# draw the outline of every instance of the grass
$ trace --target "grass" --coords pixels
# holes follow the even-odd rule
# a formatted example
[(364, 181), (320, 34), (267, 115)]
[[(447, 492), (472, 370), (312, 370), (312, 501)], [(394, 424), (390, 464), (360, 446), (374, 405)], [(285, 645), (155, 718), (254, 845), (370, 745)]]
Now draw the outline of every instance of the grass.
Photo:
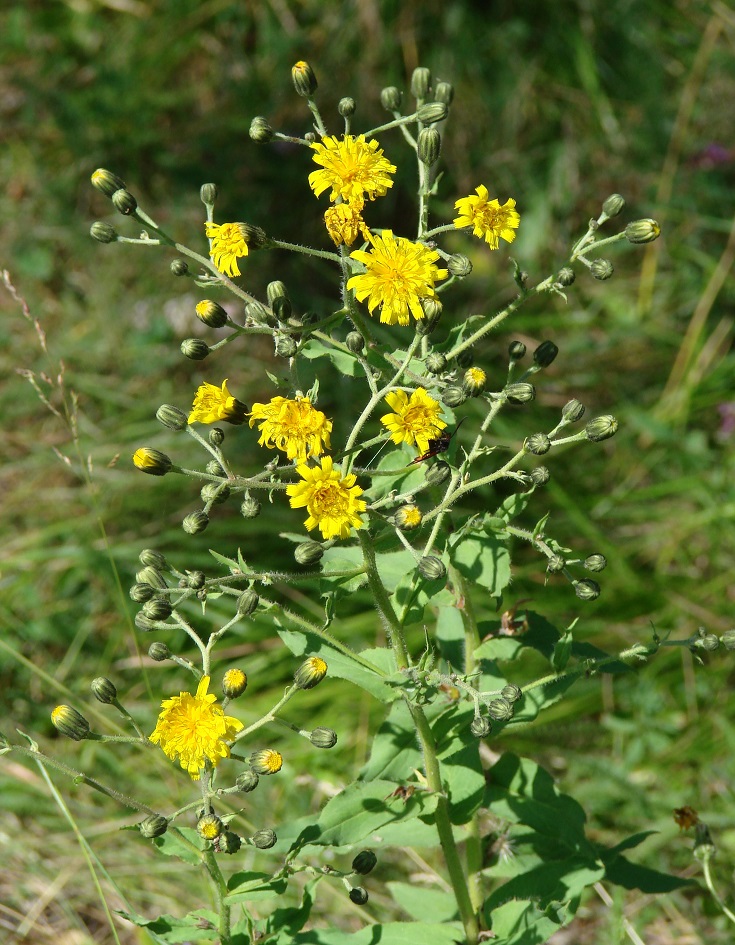
[[(142, 546), (182, 554), (181, 517), (196, 506), (196, 495), (167, 481), (140, 484), (127, 459), (143, 441), (166, 450), (169, 442), (152, 417), (159, 402), (186, 403), (207, 370), (179, 356), (178, 342), (196, 331), (191, 284), (170, 276), (167, 257), (92, 244), (85, 229), (108, 211), (86, 183), (99, 164), (121, 173), (168, 228), (193, 239), (202, 224), (197, 188), (206, 178), (220, 184), (222, 219), (243, 215), (288, 239), (284, 221), (306, 242), (319, 240), (319, 208), (304, 186), (304, 157), (251, 144), (246, 134), (251, 116), (264, 113), (281, 128), (304, 131), (309, 125), (287, 77), (292, 62), (305, 55), (317, 69), (327, 115), (343, 93), (356, 97), (361, 128), (384, 120), (377, 101), (382, 85), (401, 84), (419, 62), (455, 85), (456, 97), (443, 152), (448, 171), (441, 188), (448, 218), (453, 194), (469, 193), (481, 180), (518, 199), (524, 221), (513, 253), (536, 281), (562, 262), (564, 250), (612, 190), (627, 196), (625, 220), (651, 215), (665, 226), (660, 242), (616, 253), (614, 279), (602, 286), (580, 273), (566, 305), (546, 301), (526, 310), (482, 351), (488, 370), (502, 371), (508, 340), (553, 338), (562, 353), (539, 386), (539, 399), (508, 433), (544, 426), (570, 396), (621, 419), (621, 433), (602, 447), (553, 457), (551, 482), (534, 509), (538, 517), (551, 508), (552, 534), (582, 554), (602, 550), (609, 559), (600, 600), (583, 609), (579, 635), (606, 647), (649, 638), (650, 624), (681, 637), (702, 625), (715, 634), (730, 629), (735, 552), (734, 445), (717, 408), (732, 399), (732, 221), (725, 212), (732, 186), (733, 160), (707, 164), (706, 147), (728, 141), (735, 79), (728, 55), (735, 25), (725, 6), (613, 3), (595, 10), (565, 1), (532, 19), (501, 3), (491, 18), (474, 3), (325, 5), (164, 4), (157, 8), (133, 0), (122, 10), (25, 4), (0, 13), (5, 63), (0, 83), (8, 140), (0, 164), (7, 187), (0, 201), (4, 268), (47, 334), (48, 353), (8, 292), (1, 296), (3, 530), (0, 675), (7, 735), (19, 727), (77, 767), (97, 766), (141, 797), (176, 797), (188, 787), (162, 762), (151, 772), (112, 752), (55, 741), (47, 713), (59, 700), (83, 705), (89, 679), (108, 674), (151, 721), (164, 684), (156, 666), (137, 667), (148, 642), (131, 631), (128, 591)], [(670, 809), (692, 803), (717, 831), (718, 868), (726, 878), (735, 863), (735, 841), (727, 819), (732, 804), (729, 689), (734, 673), (727, 652), (694, 666), (689, 656), (666, 653), (633, 677), (590, 680), (552, 710), (544, 727), (520, 732), (506, 745), (544, 762), (588, 811), (592, 837), (608, 842), (642, 829), (659, 830), (639, 852), (653, 866), (694, 873), (687, 840), (677, 836)], [(107, 870), (139, 911), (182, 911), (198, 880), (151, 857), (145, 884), (138, 882), (145, 845), (120, 832), (121, 812), (55, 775), (58, 799), (36, 768), (2, 762), (0, 784), (6, 816), (0, 894), (7, 928), (16, 924), (12, 910), (32, 917), (28, 940), (42, 943), (76, 931), (80, 941), (114, 942), (102, 902), (123, 902), (98, 867), (104, 892), (98, 895), (62, 804)], [(313, 754), (292, 747), (294, 791), (275, 784), (267, 801), (275, 816), (311, 810), (361, 763), (376, 709), (358, 693), (336, 682), (328, 701), (357, 724), (340, 734), (341, 753), (315, 771)], [(624, 909), (638, 930), (667, 940), (728, 941), (727, 930), (702, 896), (690, 893), (651, 902), (631, 896), (609, 909), (590, 903), (576, 925), (578, 942), (606, 940)], [(234, 639), (229, 656), (248, 663), (254, 713), (267, 706), (292, 668), (265, 625)], [(206, 567), (208, 547), (244, 543), (272, 555), (277, 531), (294, 527), (287, 513), (244, 523), (232, 510), (186, 548), (186, 567)], [(511, 604), (523, 597), (562, 626), (581, 612), (566, 583), (545, 580), (542, 563), (519, 547)], [(470, 253), (476, 270), (457, 296), (461, 311), (492, 312), (512, 292), (506, 261), (458, 238), (455, 249)], [(333, 289), (326, 279), (281, 256), (274, 260), (298, 307), (327, 309)], [(269, 349), (238, 352), (238, 383), (252, 400)], [(77, 393), (78, 449), (69, 430), (57, 377), (63, 360), (67, 402)], [(345, 639), (372, 642), (373, 624), (357, 613), (341, 627)], [(411, 191), (399, 188), (386, 204), (398, 229), (411, 211)], [(31, 370), (59, 417), (44, 406), (17, 368)], [(330, 707), (316, 691), (308, 712), (327, 725)], [(406, 879), (398, 853), (384, 864), (384, 878)], [(380, 882), (370, 903), (394, 909)], [(273, 272), (264, 265), (253, 285), (260, 292)], [(494, 619), (492, 601), (482, 601), (481, 617)], [(120, 941), (141, 941), (122, 927)]]

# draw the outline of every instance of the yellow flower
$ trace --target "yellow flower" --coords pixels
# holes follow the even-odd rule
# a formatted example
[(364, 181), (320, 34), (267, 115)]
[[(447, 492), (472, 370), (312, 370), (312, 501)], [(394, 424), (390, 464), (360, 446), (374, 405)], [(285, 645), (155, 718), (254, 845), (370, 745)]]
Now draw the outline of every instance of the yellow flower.
[(294, 400), (276, 396), (268, 404), (254, 403), (248, 424), (252, 427), (261, 420), (259, 445), (278, 449), (285, 452), (288, 459), (303, 463), (310, 457), (317, 457), (330, 447), (330, 434), (332, 430), (332, 421), (327, 419), (325, 414), (313, 407), (308, 397), (298, 397)]
[(277, 772), (281, 770), (283, 759), (281, 754), (277, 751), (273, 749), (262, 749), (251, 753), (249, 760), (249, 764), (252, 771), (259, 775), (269, 775)]
[(304, 481), (288, 486), (286, 491), (290, 498), (291, 508), (306, 508), (309, 514), (305, 524), (309, 531), (318, 526), (324, 539), (349, 537), (351, 527), (360, 528), (363, 524), (359, 514), (366, 509), (366, 502), (358, 498), (362, 493), (362, 489), (355, 484), (356, 478), (354, 474), (350, 474), (343, 479), (339, 468), (333, 468), (332, 457), (327, 456), (321, 458), (321, 466), (312, 468), (305, 464), (299, 465), (297, 471)]
[(206, 236), (211, 239), (210, 256), (218, 270), (230, 277), (238, 276), (241, 274), (237, 264), (238, 258), (247, 257), (249, 250), (244, 225), (239, 223), (227, 223), (219, 225), (207, 221), (205, 227)]
[(244, 423), (247, 411), (246, 405), (232, 396), (227, 387), (227, 378), (222, 384), (221, 388), (206, 382), (200, 385), (196, 392), (192, 409), (188, 418), (189, 425), (195, 422), (207, 424), (223, 421), (236, 425)]
[(421, 387), (412, 392), (410, 398), (403, 390), (394, 391), (386, 395), (386, 401), (394, 412), (381, 417), (381, 421), (390, 431), (393, 442), (397, 444), (405, 442), (409, 445), (416, 445), (422, 453), (429, 449), (429, 440), (437, 438), (447, 424), (438, 416), (442, 406), (436, 401)]
[(216, 704), (216, 695), (207, 693), (210, 677), (204, 676), (200, 681), (195, 695), (185, 692), (164, 701), (154, 732), (149, 737), (149, 741), (159, 745), (170, 759), (179, 761), (181, 767), (189, 773), (192, 779), (196, 780), (207, 760), (215, 767), (222, 758), (230, 757), (229, 743), (243, 727), (243, 723), (233, 717), (225, 716), (221, 707)]
[(384, 230), (380, 236), (371, 236), (372, 249), (368, 251), (356, 250), (350, 257), (364, 263), (367, 269), (365, 273), (352, 276), (347, 283), (347, 288), (353, 290), (358, 300), (363, 301), (367, 298), (370, 314), (380, 305), (380, 321), (387, 324), (409, 325), (409, 311), (417, 321), (423, 319), (426, 315), (419, 301), (424, 298), (435, 299), (434, 282), (447, 277), (448, 270), (435, 267), (434, 263), (439, 257), (439, 253), (423, 245), (401, 237), (395, 237), (391, 230)]
[(453, 222), (456, 228), (473, 227), (473, 235), (484, 239), (492, 250), (498, 249), (500, 237), (509, 243), (514, 241), (520, 221), (520, 214), (515, 210), (516, 202), (510, 197), (502, 207), (497, 199), (488, 200), (489, 192), (483, 184), (476, 188), (477, 196), (473, 195), (457, 200), (454, 207), (461, 213)]
[(150, 475), (162, 476), (171, 470), (173, 464), (170, 458), (164, 453), (155, 449), (146, 447), (143, 447), (136, 450), (133, 455), (133, 462), (137, 469)]
[(325, 212), (325, 221), (328, 232), (335, 245), (352, 245), (360, 233), (364, 239), (369, 240), (369, 232), (362, 218), (360, 211), (349, 204), (344, 202), (330, 207)]
[(323, 168), (309, 174), (309, 185), (317, 197), (324, 191), (331, 187), (330, 199), (333, 203), (339, 196), (359, 210), (364, 204), (364, 193), (371, 200), (384, 195), (393, 184), (389, 176), (397, 170), (383, 155), (377, 140), (366, 141), (364, 135), (356, 137), (347, 134), (341, 141), (335, 136), (325, 136), (321, 142), (315, 142), (310, 146), (316, 152), (312, 159)]

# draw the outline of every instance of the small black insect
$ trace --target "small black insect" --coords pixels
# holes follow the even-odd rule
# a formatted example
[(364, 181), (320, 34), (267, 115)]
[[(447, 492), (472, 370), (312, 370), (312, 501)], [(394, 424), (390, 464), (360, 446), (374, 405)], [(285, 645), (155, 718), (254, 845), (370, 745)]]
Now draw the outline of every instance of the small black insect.
[(466, 418), (465, 416), (459, 422), (451, 434), (444, 429), (437, 438), (428, 440), (428, 450), (423, 454), (415, 458), (409, 465), (415, 464), (436, 456), (447, 451), (453, 437)]

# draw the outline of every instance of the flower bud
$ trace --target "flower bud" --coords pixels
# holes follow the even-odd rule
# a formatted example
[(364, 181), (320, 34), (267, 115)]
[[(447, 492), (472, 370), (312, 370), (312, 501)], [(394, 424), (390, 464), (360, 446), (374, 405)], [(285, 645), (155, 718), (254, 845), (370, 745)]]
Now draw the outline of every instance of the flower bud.
[(446, 568), (442, 561), (436, 556), (423, 556), (418, 563), (418, 568), (419, 572), (424, 579), (428, 581), (436, 581), (446, 579)]
[(600, 586), (596, 581), (589, 579), (584, 579), (574, 583), (575, 594), (580, 600), (587, 601), (592, 601), (596, 599), (600, 596), (601, 590)]
[(716, 848), (711, 836), (708, 826), (700, 821), (695, 825), (695, 839), (693, 852), (695, 857), (701, 861), (707, 861), (715, 854)]
[(597, 553), (589, 556), (584, 560), (583, 565), (587, 571), (598, 572), (604, 570), (607, 565), (607, 561), (604, 555)]
[(701, 649), (707, 652), (713, 652), (719, 648), (720, 644), (719, 638), (713, 634), (707, 634), (705, 633), (691, 649), (694, 651), (696, 649)]
[(451, 474), (451, 469), (445, 461), (441, 460), (429, 465), (425, 466), (425, 481), (431, 486), (438, 486), (442, 484), (448, 479)]
[(732, 629), (725, 632), (720, 639), (723, 646), (728, 650), (735, 650), (735, 630)]
[(205, 471), (210, 475), (220, 477), (225, 477), (226, 475), (224, 470), (220, 463), (215, 460), (210, 460), (205, 467)]
[(505, 387), (503, 392), (507, 403), (517, 406), (533, 401), (536, 395), (536, 391), (533, 385), (526, 382), (511, 383)]
[(634, 244), (641, 244), (651, 242), (657, 239), (661, 232), (659, 224), (654, 219), (642, 219), (631, 222), (625, 228), (625, 236), (628, 241)]
[(281, 770), (283, 761), (282, 756), (279, 752), (272, 749), (262, 749), (252, 753), (249, 758), (249, 764), (252, 770), (257, 774), (262, 776), (274, 774)]
[(485, 388), (487, 380), (487, 376), (484, 370), (478, 367), (470, 367), (465, 373), (463, 379), (463, 389), (469, 395), (475, 397), (480, 395)]
[(181, 583), (180, 586), (184, 586), (194, 590), (198, 590), (204, 587), (206, 583), (206, 574), (201, 570), (192, 570), (187, 572), (183, 585)]
[(91, 176), (91, 182), (94, 187), (108, 198), (112, 198), (113, 194), (117, 191), (126, 187), (125, 183), (121, 178), (110, 171), (103, 168), (98, 168)]
[(226, 829), (215, 841), (215, 849), (219, 852), (225, 854), (232, 855), (240, 851), (242, 842), (240, 837), (235, 833)]
[(161, 629), (158, 623), (140, 611), (135, 615), (134, 622), (135, 627), (142, 632), (152, 632)]
[(431, 86), (431, 73), (429, 69), (424, 67), (416, 67), (412, 74), (410, 86), (412, 95), (417, 99), (425, 99), (429, 93)]
[(130, 192), (125, 189), (118, 189), (112, 196), (112, 202), (116, 209), (123, 215), (132, 215), (137, 209), (137, 200)]
[(292, 78), (295, 90), (299, 96), (306, 98), (311, 98), (318, 85), (314, 72), (308, 63), (304, 61), (298, 61), (292, 68)]
[(454, 98), (454, 88), (449, 82), (443, 81), (438, 81), (434, 91), (434, 97), (437, 102), (441, 102), (450, 107)]
[(613, 275), (614, 267), (610, 261), (606, 259), (597, 259), (590, 265), (590, 271), (594, 278), (600, 281), (604, 281), (608, 279)]
[(394, 524), (402, 531), (411, 531), (420, 525), (422, 518), (421, 510), (414, 504), (408, 504), (399, 508), (394, 515)]
[(327, 664), (321, 657), (313, 656), (306, 659), (298, 668), (294, 676), (294, 682), (298, 689), (307, 690), (313, 688), (319, 684), (326, 676), (328, 668)]
[(90, 727), (89, 723), (84, 716), (71, 706), (65, 705), (59, 705), (51, 712), (51, 721), (55, 728), (63, 735), (77, 741), (86, 739), (89, 735), (90, 731)]
[(547, 572), (552, 573), (560, 573), (566, 567), (566, 559), (561, 555), (557, 553), (550, 556), (547, 561)]
[(118, 238), (118, 233), (112, 226), (106, 223), (97, 221), (90, 226), (90, 234), (92, 238), (104, 244), (115, 242)]
[(179, 277), (187, 276), (189, 273), (189, 266), (185, 260), (179, 258), (173, 260), (170, 264), (170, 270), (173, 275)]
[(502, 698), (512, 704), (518, 701), (523, 695), (521, 688), (513, 684), (508, 684), (502, 689), (501, 694)]
[(368, 901), (369, 897), (366, 888), (359, 886), (349, 889), (349, 898), (354, 904), (361, 905), (365, 905)]
[(576, 278), (574, 270), (569, 267), (564, 267), (558, 272), (556, 280), (558, 284), (564, 287), (572, 286)]
[(490, 721), (486, 718), (482, 716), (475, 716), (470, 726), (470, 730), (473, 736), (480, 739), (485, 737), (490, 734), (492, 727)]
[(188, 338), (181, 342), (180, 349), (184, 356), (191, 360), (198, 361), (206, 359), (210, 352), (210, 348), (203, 340), (195, 338)]
[(324, 727), (318, 727), (312, 731), (309, 737), (311, 744), (320, 749), (329, 749), (335, 746), (337, 742), (337, 734), (331, 729)]
[(297, 545), (294, 552), (294, 557), (298, 564), (305, 566), (310, 566), (315, 565), (322, 559), (324, 552), (324, 548), (318, 542), (311, 540), (307, 540)]
[(543, 433), (537, 433), (531, 435), (525, 439), (523, 446), (524, 450), (535, 455), (543, 455), (551, 449), (551, 441), (547, 434)]
[(209, 813), (201, 817), (198, 821), (196, 826), (197, 832), (202, 838), (209, 841), (213, 841), (222, 834), (225, 828), (221, 819), (214, 814)]
[(431, 102), (419, 107), (417, 111), (417, 117), (420, 122), (425, 125), (430, 125), (443, 120), (447, 117), (448, 109), (444, 103), (438, 102)]
[(616, 418), (610, 415), (603, 415), (588, 422), (585, 428), (585, 434), (588, 440), (595, 442), (599, 442), (614, 436), (618, 428), (618, 422)]
[(492, 719), (499, 721), (507, 721), (511, 719), (514, 713), (513, 704), (504, 698), (500, 698), (490, 701), (487, 707), (488, 713)]
[(271, 314), (263, 303), (255, 300), (247, 303), (245, 307), (246, 322), (253, 324), (264, 324), (272, 320)]
[(133, 462), (137, 469), (148, 474), (156, 476), (162, 476), (167, 474), (171, 469), (173, 464), (170, 458), (162, 452), (151, 448), (140, 448), (132, 455)]
[(435, 330), (439, 323), (442, 315), (443, 305), (439, 299), (429, 298), (420, 299), (421, 308), (425, 316), (416, 322), (416, 330), (419, 335), (424, 336), (428, 336)]
[(548, 468), (544, 466), (539, 466), (530, 471), (529, 475), (534, 486), (542, 486), (549, 482), (550, 476), (550, 472)]
[(277, 841), (277, 837), (275, 831), (266, 828), (258, 831), (250, 838), (250, 843), (258, 849), (268, 849), (274, 846)]
[(249, 130), (249, 135), (251, 139), (257, 143), (267, 143), (272, 140), (274, 133), (273, 129), (265, 117), (258, 116), (252, 119)]
[[(228, 486), (210, 482), (205, 484), (200, 491), (200, 496), (203, 502), (215, 505), (224, 503), (230, 497), (230, 490)], [(210, 430), (210, 443), (212, 438)]]
[(470, 260), (466, 255), (456, 253), (451, 255), (447, 261), (447, 268), (450, 274), (456, 277), (463, 278), (468, 276), (472, 271), (472, 264)]
[(145, 616), (151, 620), (160, 621), (166, 620), (171, 614), (173, 609), (169, 601), (161, 598), (154, 598), (144, 604), (141, 611)]
[(137, 826), (142, 836), (147, 839), (154, 839), (166, 833), (168, 825), (168, 819), (161, 815), (156, 814), (148, 817)]
[(445, 388), (441, 398), (443, 403), (450, 408), (454, 408), (460, 406), (467, 398), (467, 396), (461, 387), (450, 385)]
[(350, 331), (347, 336), (345, 343), (350, 351), (355, 354), (359, 354), (363, 352), (365, 347), (365, 342), (362, 334), (357, 331)]
[(155, 594), (155, 589), (150, 585), (146, 583), (136, 583), (130, 588), (129, 595), (134, 602), (140, 603), (144, 603), (152, 598)]
[(165, 427), (173, 431), (184, 430), (187, 426), (187, 415), (177, 407), (168, 404), (164, 404), (159, 407), (156, 413), (156, 419)]
[(246, 519), (254, 519), (260, 514), (262, 506), (261, 502), (255, 497), (247, 493), (246, 493), (240, 508), (241, 515)]
[(441, 135), (435, 128), (423, 128), (418, 135), (417, 149), (418, 157), (421, 162), (428, 167), (432, 166), (438, 161), (441, 151)]
[(285, 295), (279, 295), (272, 300), (271, 307), (276, 318), (281, 322), (285, 322), (291, 317), (293, 308), (290, 299)]
[(338, 104), (338, 111), (341, 117), (346, 118), (350, 117), (355, 114), (356, 106), (354, 99), (350, 97), (343, 97)]
[(170, 648), (165, 643), (159, 642), (155, 642), (149, 647), (148, 654), (151, 659), (157, 662), (160, 662), (170, 658), (172, 654)]
[(393, 112), (400, 111), (402, 97), (402, 93), (397, 87), (392, 86), (382, 89), (380, 96), (380, 101), (382, 106), (385, 110)]
[(425, 366), (428, 372), (435, 375), (442, 373), (446, 368), (447, 363), (446, 358), (441, 352), (432, 352), (425, 358)]
[(363, 850), (356, 855), (353, 860), (351, 865), (352, 871), (361, 875), (367, 875), (373, 870), (377, 863), (377, 856), (370, 850)]
[[(225, 434), (223, 430), (219, 427), (215, 427), (210, 429), (208, 436), (209, 442), (213, 447), (218, 447), (224, 442)], [(238, 409), (237, 415), (236, 419), (228, 420), (228, 422), (231, 422), (236, 425), (244, 421), (244, 416), (246, 412), (247, 408), (243, 406), (244, 409)], [(240, 420), (240, 413), (242, 413), (242, 420)], [(229, 488), (226, 493), (229, 495)], [(237, 404), (241, 403), (236, 401)]]
[(165, 578), (160, 569), (168, 566), (164, 557), (160, 555), (161, 562), (151, 557), (159, 553), (149, 550), (147, 550), (138, 557), (142, 564), (144, 560), (155, 560), (157, 564), (147, 563), (136, 575), (136, 581), (140, 583), (145, 583), (156, 589), (166, 589), (168, 586)]
[(268, 302), (271, 307), (277, 298), (288, 298), (288, 292), (284, 282), (280, 280), (274, 280), (267, 284), (267, 294)]
[(623, 209), (625, 205), (625, 199), (620, 194), (614, 193), (605, 200), (602, 206), (602, 211), (608, 218), (612, 218), (618, 215)]
[(105, 677), (96, 677), (90, 685), (90, 689), (97, 700), (104, 704), (114, 704), (117, 699), (117, 691), (113, 682), (109, 679)]
[(525, 344), (517, 340), (510, 343), (508, 350), (509, 356), (511, 362), (516, 362), (520, 360), (525, 356), (527, 348)]
[(282, 335), (276, 340), (275, 347), (275, 352), (279, 357), (288, 358), (293, 358), (298, 349), (298, 344), (291, 336)]
[[(144, 567), (150, 567), (155, 569), (159, 572), (171, 570), (167, 560), (163, 554), (152, 549), (146, 548), (140, 552), (138, 559)], [(160, 578), (165, 582), (159, 586), (166, 587), (165, 580), (161, 574)]]
[(258, 607), (259, 603), (259, 596), (253, 588), (249, 588), (242, 593), (238, 599), (237, 606), (238, 613), (244, 616), (249, 616), (253, 614)]
[(585, 412), (585, 406), (575, 398), (565, 404), (562, 410), (562, 418), (566, 424), (576, 422), (581, 419)]
[(259, 782), (259, 778), (258, 774), (251, 770), (248, 770), (239, 775), (236, 779), (236, 786), (239, 791), (243, 793), (249, 793), (255, 789)]
[(200, 188), (200, 198), (203, 204), (207, 206), (213, 206), (218, 196), (218, 189), (215, 183), (205, 183)]
[(206, 299), (197, 303), (195, 310), (197, 317), (207, 326), (213, 328), (222, 328), (228, 321), (228, 316), (226, 310), (216, 302)]
[(209, 523), (209, 516), (202, 510), (198, 510), (186, 516), (182, 522), (182, 528), (187, 534), (194, 535), (201, 533), (206, 529)]
[(237, 698), (245, 692), (248, 682), (247, 676), (243, 671), (238, 668), (233, 668), (225, 672), (222, 682), (222, 689), (223, 695), (229, 699), (233, 699)]
[(533, 359), (536, 364), (543, 368), (550, 366), (556, 358), (559, 350), (556, 344), (549, 340), (545, 340), (536, 348), (533, 354)]

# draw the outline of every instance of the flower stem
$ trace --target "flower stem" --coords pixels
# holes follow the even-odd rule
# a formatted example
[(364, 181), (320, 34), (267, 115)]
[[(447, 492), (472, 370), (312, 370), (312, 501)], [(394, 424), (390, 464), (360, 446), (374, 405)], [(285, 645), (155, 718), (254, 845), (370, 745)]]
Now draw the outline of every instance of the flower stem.
[(375, 552), (369, 535), (362, 530), (358, 530), (357, 535), (360, 541), (363, 554), (368, 582), (374, 601), (395, 656), (397, 669), (405, 669), (410, 665), (402, 627), (394, 610), (388, 594), (378, 571)]

